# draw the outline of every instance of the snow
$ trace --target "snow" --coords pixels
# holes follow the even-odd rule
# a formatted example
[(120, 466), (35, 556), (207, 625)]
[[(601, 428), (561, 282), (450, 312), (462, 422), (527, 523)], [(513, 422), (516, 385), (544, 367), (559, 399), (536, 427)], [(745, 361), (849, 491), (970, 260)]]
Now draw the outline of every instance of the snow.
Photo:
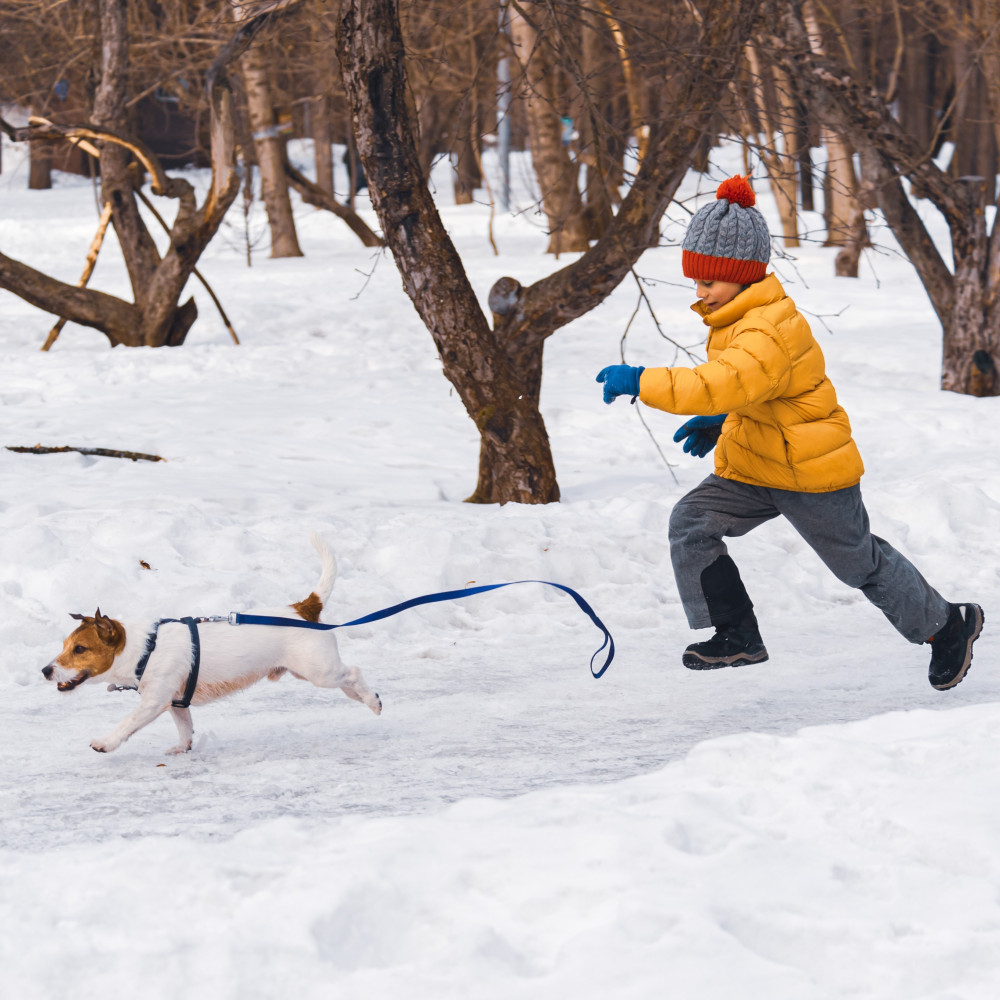
[[(926, 684), (927, 648), (906, 644), (861, 595), (837, 583), (785, 523), (771, 523), (731, 545), (756, 603), (771, 661), (758, 667), (698, 674), (679, 666), (688, 632), (671, 577), (666, 530), (671, 504), (711, 469), (670, 443), (679, 419), (624, 404), (605, 407), (593, 376), (618, 353), (639, 294), (634, 282), (547, 342), (542, 402), (564, 501), (542, 507), (463, 505), (475, 482), (478, 439), (387, 256), (364, 250), (341, 222), (295, 203), (304, 260), (270, 260), (260, 245), (247, 268), (240, 212), (200, 262), (243, 342), (237, 348), (198, 284), (199, 320), (181, 349), (109, 349), (103, 335), (68, 324), (50, 353), (38, 351), (53, 320), (10, 294), (0, 295), (2, 445), (78, 445), (160, 454), (165, 463), (0, 451), (0, 755), (0, 994), (25, 1000), (71, 996), (384, 998), (654, 997), (993, 1000), (1000, 963), (998, 632), (991, 628), (1000, 591), (1000, 401), (940, 392), (940, 333), (922, 288), (884, 230), (857, 280), (833, 278), (833, 249), (809, 244), (774, 262), (789, 291), (809, 314), (868, 467), (862, 487), (875, 530), (903, 549), (949, 599), (981, 602), (988, 618), (967, 680), (943, 695)], [(164, 716), (110, 756), (89, 749), (136, 701), (94, 683), (61, 695), (39, 674), (71, 629), (70, 612), (160, 616), (217, 614), (303, 599), (319, 579), (313, 529), (335, 548), (341, 572), (325, 620), (342, 622), (420, 594), (510, 580), (551, 580), (576, 588), (613, 631), (618, 657), (598, 682), (587, 665), (602, 636), (564, 593), (532, 583), (422, 608), (340, 633), (341, 652), (383, 697), (381, 718), (338, 694), (285, 679), (194, 710), (195, 750), (181, 759), (163, 755), (176, 734)], [(52, 192), (28, 192), (22, 151), (5, 144), (0, 189), (2, 252), (75, 283), (97, 222), (90, 182), (58, 174)], [(551, 260), (518, 163), (519, 211), (493, 222), (499, 257), (488, 244), (488, 207), (451, 205), (446, 164), (433, 174), (443, 215), (481, 300), (503, 273), (527, 282), (567, 262)], [(676, 246), (687, 214), (677, 209), (637, 269), (664, 333), (696, 351), (701, 336)], [(684, 363), (641, 309), (624, 343), (631, 364)], [(126, 296), (128, 283), (110, 234), (91, 286)], [(739, 167), (739, 150), (722, 149), (713, 179), (690, 176), (682, 197), (710, 196), (719, 177)], [(759, 184), (760, 205), (778, 230), (772, 200)]]

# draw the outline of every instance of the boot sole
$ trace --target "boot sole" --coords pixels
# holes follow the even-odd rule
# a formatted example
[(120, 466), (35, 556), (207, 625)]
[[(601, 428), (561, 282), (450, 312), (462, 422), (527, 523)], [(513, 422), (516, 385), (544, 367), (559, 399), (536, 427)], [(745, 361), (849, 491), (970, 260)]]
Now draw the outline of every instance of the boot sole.
[(954, 677), (946, 683), (938, 684), (931, 682), (931, 686), (942, 691), (951, 689), (962, 681), (970, 668), (973, 656), (972, 651), (972, 646), (982, 632), (985, 620), (985, 616), (981, 607), (973, 604), (976, 619), (975, 628), (966, 641), (966, 648), (964, 660), (961, 668)]
[(702, 657), (697, 654), (685, 652), (682, 658), (683, 665), (689, 669), (696, 670), (707, 670), (728, 667), (738, 667), (767, 661), (769, 657), (766, 650), (762, 650), (757, 654), (739, 653), (729, 657)]

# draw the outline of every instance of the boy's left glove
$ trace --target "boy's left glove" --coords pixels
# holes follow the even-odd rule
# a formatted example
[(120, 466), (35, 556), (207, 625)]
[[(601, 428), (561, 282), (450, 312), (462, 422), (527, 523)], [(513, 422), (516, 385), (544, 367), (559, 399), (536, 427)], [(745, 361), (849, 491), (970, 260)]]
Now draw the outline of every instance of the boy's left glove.
[(704, 457), (715, 447), (728, 414), (720, 414), (712, 416), (699, 416), (691, 418), (680, 427), (672, 438), (676, 443), (686, 438), (683, 451), (697, 457)]
[(627, 395), (633, 397), (633, 401), (639, 394), (639, 383), (644, 367), (637, 367), (622, 364), (605, 367), (596, 376), (596, 382), (604, 384), (603, 397), (605, 404), (611, 404), (619, 395)]

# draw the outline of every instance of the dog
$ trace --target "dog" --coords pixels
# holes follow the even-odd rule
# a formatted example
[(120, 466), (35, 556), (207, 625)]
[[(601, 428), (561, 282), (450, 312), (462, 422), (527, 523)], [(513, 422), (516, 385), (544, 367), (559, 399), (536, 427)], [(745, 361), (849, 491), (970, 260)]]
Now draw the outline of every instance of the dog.
[[(298, 627), (244, 624), (233, 626), (226, 620), (200, 622), (197, 627), (200, 644), (199, 668), (194, 672), (193, 638), (187, 623), (162, 619), (160, 623), (122, 622), (102, 614), (98, 608), (94, 616), (70, 615), (82, 623), (66, 638), (61, 652), (41, 670), (46, 680), (55, 681), (59, 690), (69, 692), (96, 676), (108, 681), (108, 690), (139, 687), (140, 703), (108, 736), (91, 741), (94, 751), (109, 753), (166, 711), (170, 711), (178, 730), (179, 742), (166, 753), (181, 754), (191, 750), (194, 729), (188, 704), (201, 705), (245, 688), (266, 677), (276, 681), (286, 672), (323, 688), (340, 688), (347, 696), (368, 706), (378, 716), (383, 708), (378, 694), (370, 690), (358, 670), (342, 664), (333, 631)], [(315, 533), (310, 537), (323, 562), (320, 580), (308, 597), (287, 607), (258, 610), (254, 614), (295, 618), (316, 623), (330, 595), (337, 574), (333, 553)], [(148, 658), (137, 682), (137, 667), (149, 652)], [(190, 678), (197, 678), (193, 693), (187, 690)]]

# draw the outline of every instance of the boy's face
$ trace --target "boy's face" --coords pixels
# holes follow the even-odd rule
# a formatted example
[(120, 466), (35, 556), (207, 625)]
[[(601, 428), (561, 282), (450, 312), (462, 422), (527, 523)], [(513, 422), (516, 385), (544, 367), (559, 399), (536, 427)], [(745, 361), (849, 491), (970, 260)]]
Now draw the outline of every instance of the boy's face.
[(696, 279), (696, 296), (711, 312), (729, 302), (747, 286), (739, 283), (720, 281), (721, 280), (707, 281)]

